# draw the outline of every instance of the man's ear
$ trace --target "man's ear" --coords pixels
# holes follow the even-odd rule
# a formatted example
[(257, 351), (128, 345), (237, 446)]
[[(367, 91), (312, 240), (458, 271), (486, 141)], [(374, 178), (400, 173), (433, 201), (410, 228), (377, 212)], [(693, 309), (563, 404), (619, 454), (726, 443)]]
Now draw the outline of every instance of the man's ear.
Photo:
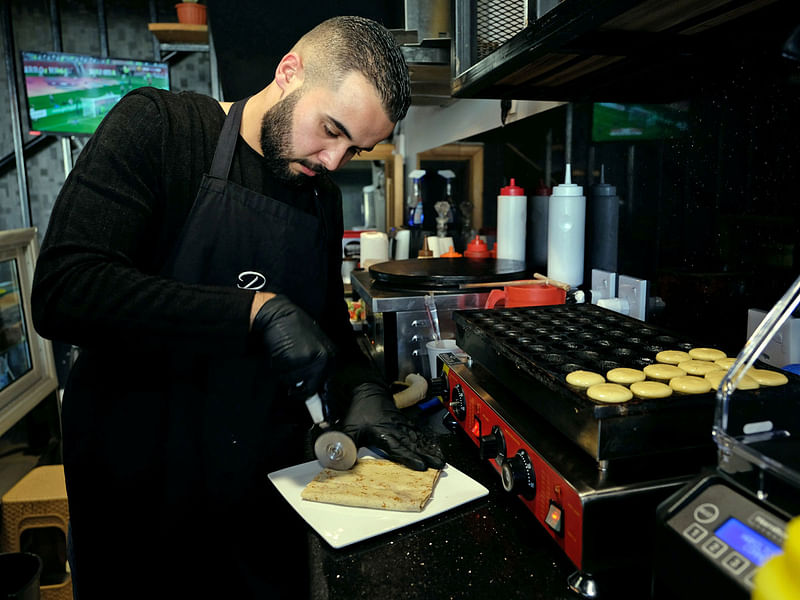
[(304, 75), (302, 58), (296, 52), (290, 52), (283, 57), (276, 68), (275, 81), (284, 94), (288, 93), (296, 87), (302, 85)]

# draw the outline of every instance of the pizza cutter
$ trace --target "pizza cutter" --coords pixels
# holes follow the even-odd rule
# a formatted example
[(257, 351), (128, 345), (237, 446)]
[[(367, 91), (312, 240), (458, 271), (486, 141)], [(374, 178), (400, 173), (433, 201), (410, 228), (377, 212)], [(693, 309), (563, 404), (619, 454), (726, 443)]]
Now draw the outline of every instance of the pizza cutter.
[(314, 422), (312, 430), (312, 439), (314, 439), (314, 454), (323, 467), (342, 471), (351, 469), (357, 461), (357, 447), (352, 438), (344, 432), (334, 429), (325, 419), (322, 400), (316, 392), (305, 401), (308, 410)]

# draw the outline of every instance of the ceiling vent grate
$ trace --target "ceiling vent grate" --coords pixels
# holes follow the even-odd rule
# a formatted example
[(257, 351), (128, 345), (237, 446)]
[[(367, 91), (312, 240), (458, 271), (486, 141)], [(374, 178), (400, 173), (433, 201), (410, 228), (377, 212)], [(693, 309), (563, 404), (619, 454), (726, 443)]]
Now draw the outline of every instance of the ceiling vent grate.
[(527, 0), (477, 0), (476, 7), (476, 38), (477, 62), (492, 53), (503, 44), (525, 28), (527, 24)]

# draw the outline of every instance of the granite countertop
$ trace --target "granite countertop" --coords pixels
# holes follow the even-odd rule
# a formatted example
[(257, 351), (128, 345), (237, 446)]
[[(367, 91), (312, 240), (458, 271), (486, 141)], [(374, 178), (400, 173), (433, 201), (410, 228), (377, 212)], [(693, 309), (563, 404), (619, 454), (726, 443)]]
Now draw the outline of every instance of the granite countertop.
[[(310, 529), (312, 599), (317, 600), (389, 599), (401, 597), (405, 600), (421, 599), (492, 598), (522, 598), (573, 599), (577, 596), (569, 591), (566, 581), (575, 568), (521, 502), (503, 489), (499, 476), (488, 463), (479, 459), (477, 447), (460, 431), (451, 432), (440, 426), (436, 431), (447, 462), (489, 489), (488, 495), (416, 524), (336, 550)], [(431, 418), (441, 420), (441, 413)]]

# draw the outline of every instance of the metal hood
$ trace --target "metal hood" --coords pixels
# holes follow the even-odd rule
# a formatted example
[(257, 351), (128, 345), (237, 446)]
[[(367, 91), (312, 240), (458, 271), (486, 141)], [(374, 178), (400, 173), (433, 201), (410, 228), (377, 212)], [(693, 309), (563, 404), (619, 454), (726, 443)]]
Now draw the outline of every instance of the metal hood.
[(412, 104), (417, 106), (428, 105), (443, 106), (452, 102), (451, 89), (452, 70), (451, 65), (451, 52), (453, 25), (449, 0), (405, 0), (405, 30), (391, 30), (400, 46), (409, 68), (411, 80)]

